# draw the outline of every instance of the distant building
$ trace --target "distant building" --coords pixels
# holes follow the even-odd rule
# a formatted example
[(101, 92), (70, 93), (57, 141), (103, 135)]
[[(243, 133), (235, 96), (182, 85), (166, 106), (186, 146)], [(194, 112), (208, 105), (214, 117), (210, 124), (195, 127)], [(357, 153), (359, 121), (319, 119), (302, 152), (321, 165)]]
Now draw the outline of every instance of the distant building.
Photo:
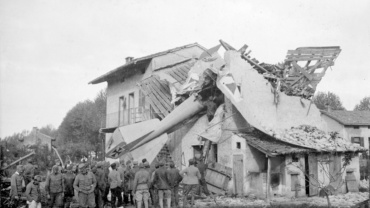
[[(348, 142), (355, 143), (365, 148), (369, 149), (370, 137), (370, 111), (355, 111), (334, 110), (322, 111), (322, 117), (327, 123), (327, 132), (335, 131), (339, 133), (341, 137), (345, 138)], [(359, 166), (360, 178), (361, 180), (367, 176), (367, 161), (369, 152), (366, 154), (360, 154), (359, 159)]]
[(53, 138), (40, 132), (38, 128), (37, 127), (33, 127), (33, 128), (29, 135), (22, 140), (21, 139), (22, 144), (26, 146), (39, 145), (46, 145), (50, 151), (51, 149), (51, 143), (53, 139)]
[(369, 148), (370, 134), (370, 111), (351, 111), (335, 110), (330, 111), (322, 111), (322, 117), (327, 123), (328, 132), (333, 131), (337, 131), (340, 135), (342, 137), (346, 139), (350, 142), (359, 144), (361, 147)]

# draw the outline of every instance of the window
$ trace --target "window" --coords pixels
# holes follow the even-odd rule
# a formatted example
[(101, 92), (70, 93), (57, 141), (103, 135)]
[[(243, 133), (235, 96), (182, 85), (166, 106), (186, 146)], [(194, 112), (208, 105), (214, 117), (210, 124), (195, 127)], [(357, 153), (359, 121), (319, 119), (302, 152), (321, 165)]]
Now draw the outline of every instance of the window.
[(236, 142), (236, 147), (237, 149), (241, 149), (241, 143), (240, 142)]
[(126, 109), (126, 98), (124, 96), (120, 96), (122, 97), (119, 97), (118, 116), (118, 126), (124, 125), (125, 117), (127, 114), (125, 113)]
[(291, 191), (299, 191), (300, 189), (300, 184), (298, 174), (291, 174)]
[(134, 92), (129, 94), (128, 102), (129, 116), (129, 122), (130, 124), (135, 123), (136, 114), (135, 109), (135, 96)]
[(353, 126), (354, 129), (359, 129), (359, 126)]
[(200, 158), (201, 154), (202, 156), (203, 150), (203, 146), (201, 145), (194, 145), (193, 148), (193, 158)]
[(363, 147), (364, 147), (364, 138), (362, 137), (351, 137), (351, 142), (357, 144), (358, 144)]
[(297, 155), (295, 154), (293, 154), (292, 157), (292, 162), (299, 162), (299, 159)]

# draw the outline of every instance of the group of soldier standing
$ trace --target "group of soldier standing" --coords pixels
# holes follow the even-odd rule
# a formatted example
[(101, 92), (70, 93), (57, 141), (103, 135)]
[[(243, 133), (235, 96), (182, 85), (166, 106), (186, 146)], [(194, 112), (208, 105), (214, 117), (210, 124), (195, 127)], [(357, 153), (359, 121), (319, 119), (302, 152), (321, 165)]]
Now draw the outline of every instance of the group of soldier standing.
[[(117, 163), (101, 162), (81, 163), (77, 165), (70, 164), (63, 168), (59, 162), (53, 166), (51, 172), (46, 176), (45, 189), (50, 207), (70, 207), (74, 200), (78, 202), (79, 207), (83, 208), (88, 207), (96, 207), (101, 208), (108, 204), (112, 207), (120, 207), (134, 205), (139, 208), (143, 207), (166, 208), (179, 206), (179, 190), (180, 182), (184, 184), (183, 193), (183, 206), (187, 206), (187, 196), (191, 195), (191, 201), (190, 205), (194, 206), (194, 195), (203, 188), (205, 194), (209, 194), (205, 185), (204, 174), (205, 168), (204, 163), (201, 162), (195, 167), (196, 161), (193, 159), (189, 160), (189, 166), (181, 171), (177, 169), (172, 161), (168, 163), (168, 169), (164, 162), (157, 162), (152, 168), (146, 159), (143, 159), (140, 164), (136, 161), (127, 161), (121, 160)], [(16, 198), (22, 196), (26, 197), (30, 208), (41, 208), (41, 203), (40, 182), (42, 182), (42, 177), (33, 173), (32, 160), (27, 164), (17, 166), (17, 171), (11, 176), (11, 197)], [(111, 194), (111, 201), (108, 200), (109, 191)], [(22, 192), (25, 184), (26, 188), (25, 194)]]

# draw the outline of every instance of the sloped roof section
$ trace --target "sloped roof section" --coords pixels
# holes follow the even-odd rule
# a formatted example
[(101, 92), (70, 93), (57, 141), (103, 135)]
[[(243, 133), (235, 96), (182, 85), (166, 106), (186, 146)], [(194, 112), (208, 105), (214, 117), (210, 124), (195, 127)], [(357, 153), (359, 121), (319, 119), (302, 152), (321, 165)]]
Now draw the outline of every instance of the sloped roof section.
[[(170, 88), (166, 80), (160, 80), (160, 78), (154, 74), (154, 75), (142, 81), (138, 84), (144, 94), (147, 98), (148, 101), (151, 105), (154, 111), (160, 113), (158, 114), (162, 119), (169, 114), (173, 110), (173, 106), (171, 103), (172, 98)], [(178, 82), (182, 84), (186, 81), (190, 68), (194, 65), (195, 61), (194, 59), (190, 59), (161, 69), (161, 73), (166, 73), (172, 77)]]
[(314, 151), (313, 149), (295, 146), (295, 145), (284, 142), (281, 141), (267, 135), (263, 136), (259, 135), (258, 136), (253, 134), (237, 134), (245, 139), (246, 139), (247, 143), (262, 152), (270, 156), (284, 155), (298, 153), (306, 153)]
[(153, 54), (139, 58), (134, 59), (131, 61), (119, 67), (108, 72), (89, 82), (89, 84), (97, 84), (108, 80), (108, 78), (118, 73), (123, 71), (132, 69), (135, 66), (139, 65), (143, 66), (149, 63), (151, 59), (160, 56), (175, 52), (183, 49), (192, 47), (197, 46), (204, 50), (206, 50), (205, 48), (197, 43), (192, 43), (194, 44), (190, 44), (178, 47), (164, 51)]
[(334, 110), (330, 112), (326, 111), (320, 111), (325, 115), (326, 115), (331, 118), (344, 125), (370, 125), (370, 111), (348, 111), (338, 110)]

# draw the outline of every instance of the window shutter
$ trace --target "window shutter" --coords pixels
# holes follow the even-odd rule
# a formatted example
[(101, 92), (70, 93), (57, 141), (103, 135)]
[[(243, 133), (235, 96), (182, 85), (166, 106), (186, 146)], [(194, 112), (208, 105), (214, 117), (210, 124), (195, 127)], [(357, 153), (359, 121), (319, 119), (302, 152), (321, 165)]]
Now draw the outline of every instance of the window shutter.
[(351, 143), (354, 143), (354, 139), (356, 138), (352, 137), (351, 138)]
[(361, 147), (364, 147), (364, 137), (360, 137), (360, 143)]

